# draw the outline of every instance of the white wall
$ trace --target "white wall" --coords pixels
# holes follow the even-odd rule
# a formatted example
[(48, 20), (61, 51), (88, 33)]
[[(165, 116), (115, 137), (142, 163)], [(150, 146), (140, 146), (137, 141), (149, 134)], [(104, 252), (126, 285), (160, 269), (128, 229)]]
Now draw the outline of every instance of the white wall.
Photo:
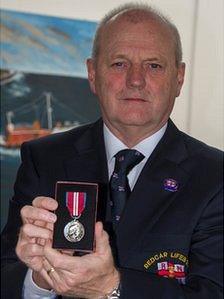
[(199, 3), (196, 31), (196, 36), (194, 56), (194, 66), (192, 76), (192, 91), (190, 100), (189, 123), (189, 132), (208, 143), (215, 145), (218, 147), (223, 148), (223, 144), (224, 136), (223, 132), (224, 124), (224, 1), (220, 0), (200, 0)]
[[(224, 39), (224, 26), (223, 22), (224, 18), (223, 0), (152, 0), (147, 2), (159, 8), (174, 21), (178, 28), (182, 37), (184, 57), (187, 67), (185, 83), (181, 96), (177, 99), (175, 108), (172, 117), (177, 125), (183, 130), (213, 146), (220, 148), (224, 148), (224, 74), (224, 51), (223, 47)], [(128, 2), (124, 0), (114, 0), (110, 1), (100, 0), (47, 0), (43, 1), (37, 0), (1, 0), (0, 8), (41, 14), (97, 21), (110, 9), (119, 4)]]

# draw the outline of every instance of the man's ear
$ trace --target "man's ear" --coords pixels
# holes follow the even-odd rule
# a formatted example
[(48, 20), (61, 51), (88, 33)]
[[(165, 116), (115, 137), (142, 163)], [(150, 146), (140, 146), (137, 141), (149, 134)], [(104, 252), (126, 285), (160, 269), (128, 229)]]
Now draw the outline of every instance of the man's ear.
[(92, 58), (88, 58), (86, 62), (88, 74), (88, 79), (90, 86), (91, 91), (95, 94), (96, 94), (95, 79), (95, 63), (93, 59)]
[(177, 87), (176, 96), (177, 98), (180, 94), (181, 89), (184, 82), (185, 72), (185, 63), (181, 63), (178, 67), (177, 82)]

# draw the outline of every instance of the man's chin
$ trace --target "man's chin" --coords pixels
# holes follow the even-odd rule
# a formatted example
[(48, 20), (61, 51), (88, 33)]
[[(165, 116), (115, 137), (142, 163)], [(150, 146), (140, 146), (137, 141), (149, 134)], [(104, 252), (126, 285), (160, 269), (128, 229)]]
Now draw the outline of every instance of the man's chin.
[(149, 120), (146, 120), (138, 118), (131, 117), (127, 117), (119, 121), (120, 125), (121, 125), (129, 127), (142, 127), (147, 126), (147, 125), (149, 122)]

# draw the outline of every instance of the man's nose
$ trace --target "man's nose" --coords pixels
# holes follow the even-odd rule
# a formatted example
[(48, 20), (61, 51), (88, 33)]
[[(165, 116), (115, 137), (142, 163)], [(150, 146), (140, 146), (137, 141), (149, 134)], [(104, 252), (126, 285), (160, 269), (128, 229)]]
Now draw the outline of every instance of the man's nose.
[(141, 89), (145, 87), (146, 83), (145, 79), (145, 75), (146, 75), (144, 70), (141, 66), (134, 65), (130, 67), (127, 73), (127, 76), (126, 81), (127, 87), (132, 88)]

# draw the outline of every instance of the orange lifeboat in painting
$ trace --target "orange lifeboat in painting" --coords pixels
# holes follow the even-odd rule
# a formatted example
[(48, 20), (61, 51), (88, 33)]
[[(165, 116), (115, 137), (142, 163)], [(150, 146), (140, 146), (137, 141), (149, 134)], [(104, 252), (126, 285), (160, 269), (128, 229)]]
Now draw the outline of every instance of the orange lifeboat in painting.
[(0, 134), (0, 146), (7, 148), (19, 148), (23, 142), (24, 142), (46, 136), (51, 134), (65, 131), (80, 125), (78, 121), (71, 123), (67, 121), (63, 125), (61, 121), (57, 121), (53, 127), (52, 114), (53, 110), (51, 104), (52, 99), (53, 101), (53, 95), (49, 92), (44, 92), (43, 94), (46, 104), (45, 109), (47, 117), (47, 128), (42, 127), (39, 120), (35, 120), (32, 124), (14, 124), (12, 120), (14, 115), (14, 111), (8, 111), (6, 114), (7, 123), (5, 132), (5, 136)]
[(20, 147), (23, 142), (27, 141), (52, 134), (50, 129), (41, 128), (39, 121), (35, 121), (32, 126), (28, 127), (29, 126), (20, 126), (14, 127), (14, 125), (9, 123), (6, 129), (5, 147), (11, 148)]

